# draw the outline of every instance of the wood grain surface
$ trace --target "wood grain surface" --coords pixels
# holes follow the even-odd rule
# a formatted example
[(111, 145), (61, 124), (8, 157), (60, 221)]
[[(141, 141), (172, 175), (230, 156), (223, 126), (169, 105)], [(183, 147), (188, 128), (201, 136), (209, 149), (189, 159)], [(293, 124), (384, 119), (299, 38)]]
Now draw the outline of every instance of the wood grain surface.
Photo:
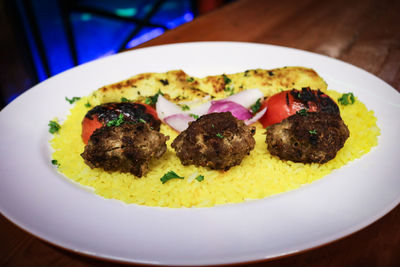
[[(340, 0), (336, 1), (304, 0), (293, 1), (285, 0), (244, 0), (233, 2), (200, 17), (140, 46), (145, 47), (163, 44), (196, 41), (243, 41), (279, 45), (301, 49), (327, 55), (355, 65), (381, 78), (400, 92), (400, 0)], [(272, 261), (247, 264), (242, 266), (400, 266), (400, 205), (376, 222), (362, 230), (342, 239), (315, 249)], [(21, 230), (1, 215), (0, 220), (0, 266), (118, 266), (118, 263), (112, 263), (76, 254), (54, 246), (40, 240)]]

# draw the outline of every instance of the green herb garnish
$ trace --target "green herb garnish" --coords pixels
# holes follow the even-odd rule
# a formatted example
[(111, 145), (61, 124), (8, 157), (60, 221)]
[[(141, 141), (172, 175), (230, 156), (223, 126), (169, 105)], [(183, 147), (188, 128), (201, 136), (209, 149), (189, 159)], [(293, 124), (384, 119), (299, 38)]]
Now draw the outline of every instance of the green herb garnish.
[(250, 108), (253, 114), (258, 113), (256, 112), (260, 109), (261, 105), (261, 98), (260, 98), (256, 101), (257, 102), (250, 107)]
[(180, 105), (180, 106), (183, 111), (190, 110), (190, 107), (188, 105), (184, 104), (182, 105)]
[(217, 133), (216, 136), (222, 139), (223, 138), (225, 137), (220, 133)]
[(173, 171), (168, 171), (170, 172), (167, 172), (164, 176), (160, 178), (160, 180), (163, 184), (172, 179), (183, 179), (185, 178), (178, 175)]
[(120, 113), (117, 119), (114, 119), (108, 122), (107, 125), (107, 126), (111, 127), (109, 126), (120, 126), (124, 121), (124, 115), (121, 113)]
[(121, 102), (129, 102), (131, 101), (127, 98), (123, 97), (121, 98)]
[(231, 79), (228, 77), (226, 77), (228, 76), (224, 74), (222, 75), (224, 80), (225, 85), (226, 85), (230, 83), (231, 83)]
[(89, 107), (87, 108), (91, 107), (91, 105), (88, 101), (85, 105), (85, 107)]
[(54, 158), (51, 162), (52, 164), (57, 166), (58, 168), (60, 165), (57, 160), (54, 160)]
[(143, 120), (145, 119), (139, 118), (139, 121), (143, 123), (147, 123), (147, 121)]
[(58, 123), (59, 122), (57, 122), (53, 120), (54, 121), (50, 121), (48, 125), (49, 127), (49, 132), (52, 134), (56, 133), (57, 132), (58, 132), (61, 127)]
[(234, 93), (234, 86), (233, 85), (231, 86), (226, 86), (224, 89), (225, 92), (229, 92), (229, 95), (233, 95)]
[(189, 82), (194, 82), (194, 78), (193, 77), (189, 77), (189, 79), (188, 77), (186, 81)]
[(195, 178), (198, 182), (200, 182), (204, 180), (204, 176), (202, 175), (200, 175)]
[(302, 109), (297, 111), (296, 112), (296, 113), (302, 116), (308, 116), (307, 110), (306, 109)]
[(312, 135), (316, 135), (317, 133), (318, 132), (314, 129), (312, 130), (311, 130), (308, 132)]
[(77, 101), (80, 100), (80, 97), (73, 97), (70, 99), (66, 97), (65, 96), (65, 100), (69, 102), (71, 104), (72, 104)]
[(191, 113), (188, 115), (194, 118), (194, 119), (198, 119), (200, 117), (198, 115)]
[(160, 89), (155, 95), (148, 97), (145, 99), (145, 104), (151, 105), (155, 105), (158, 99), (158, 96), (161, 95), (159, 94), (164, 95), (161, 91)]
[(353, 93), (351, 91), (350, 93), (346, 93), (342, 94), (342, 95), (339, 99), (338, 97), (338, 102), (343, 105), (353, 104), (355, 102), (355, 98)]

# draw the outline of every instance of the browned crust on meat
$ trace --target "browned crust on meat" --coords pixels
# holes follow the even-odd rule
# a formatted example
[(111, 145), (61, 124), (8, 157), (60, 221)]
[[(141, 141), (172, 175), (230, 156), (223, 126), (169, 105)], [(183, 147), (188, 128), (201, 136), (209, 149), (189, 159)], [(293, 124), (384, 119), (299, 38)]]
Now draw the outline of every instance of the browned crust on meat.
[(152, 129), (151, 130), (148, 124), (142, 123), (125, 123), (119, 126), (105, 126), (98, 129), (93, 133), (81, 156), (82, 156), (86, 164), (92, 168), (101, 168), (107, 171), (112, 171), (129, 172), (138, 177), (145, 175), (148, 171), (148, 162), (153, 158), (159, 158), (164, 154), (167, 148), (166, 141), (170, 138)]
[(183, 165), (193, 165), (207, 167), (220, 170), (227, 170), (236, 165), (239, 165), (245, 156), (248, 155), (255, 145), (255, 141), (253, 137), (256, 128), (247, 126), (241, 121), (232, 116), (230, 112), (212, 113), (201, 117), (197, 120), (191, 123), (188, 128), (179, 135), (173, 142), (171, 146), (174, 148)]
[(297, 114), (289, 117), (281, 122), (273, 125), (267, 128), (266, 141), (270, 153), (284, 160), (290, 160), (295, 162), (312, 163), (324, 163), (334, 158), (339, 150), (343, 147), (350, 133), (339, 114), (331, 114), (320, 112), (309, 113), (305, 116)]

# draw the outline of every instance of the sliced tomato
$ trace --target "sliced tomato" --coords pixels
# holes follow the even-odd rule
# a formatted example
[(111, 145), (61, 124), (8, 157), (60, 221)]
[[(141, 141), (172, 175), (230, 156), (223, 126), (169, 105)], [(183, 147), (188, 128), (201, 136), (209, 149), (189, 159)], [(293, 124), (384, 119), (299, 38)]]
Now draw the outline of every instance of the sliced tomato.
[(93, 116), (93, 119), (89, 119), (88, 117), (84, 117), (83, 121), (82, 122), (82, 134), (81, 134), (83, 142), (86, 144), (87, 144), (90, 137), (95, 130), (102, 127), (103, 125), (97, 118), (97, 116)]
[(155, 119), (159, 120), (158, 115), (157, 117), (157, 113), (155, 109), (149, 105), (144, 103), (137, 103), (140, 104), (146, 107), (146, 113), (148, 113), (152, 115)]
[(283, 91), (266, 99), (262, 104), (261, 109), (267, 107), (267, 111), (263, 117), (259, 120), (265, 128), (273, 124), (278, 123), (290, 116), (303, 109), (307, 109), (308, 112), (314, 112), (318, 110), (318, 103), (308, 102), (308, 107), (306, 108), (305, 104), (301, 101), (292, 95), (291, 91)]

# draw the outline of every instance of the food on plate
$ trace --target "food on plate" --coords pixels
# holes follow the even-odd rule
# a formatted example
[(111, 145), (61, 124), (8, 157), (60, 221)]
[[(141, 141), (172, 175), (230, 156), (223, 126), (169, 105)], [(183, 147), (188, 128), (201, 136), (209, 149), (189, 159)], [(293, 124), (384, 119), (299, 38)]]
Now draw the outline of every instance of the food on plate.
[(142, 103), (120, 102), (115, 102), (111, 103), (106, 103), (96, 106), (87, 112), (83, 119), (82, 124), (82, 138), (85, 144), (87, 144), (90, 137), (95, 130), (101, 127), (106, 126), (110, 126), (116, 123), (118, 123), (118, 119), (131, 122), (142, 122), (149, 123), (152, 129), (159, 131), (161, 122), (158, 118), (153, 108), (147, 105)]
[[(283, 91), (295, 89), (301, 92), (304, 87), (321, 92), (335, 100), (342, 98), (342, 93), (327, 89), (326, 83), (314, 70), (301, 67), (286, 67), (272, 70), (255, 69), (231, 74), (227, 73), (203, 77), (196, 77), (179, 70), (162, 73), (144, 73), (114, 84), (104, 86), (87, 96), (82, 96), (74, 102), (67, 117), (56, 119), (60, 126), (52, 135), (51, 145), (53, 150), (52, 161), (59, 172), (80, 184), (91, 188), (102, 197), (116, 199), (129, 203), (149, 206), (170, 207), (206, 207), (230, 203), (237, 203), (252, 199), (258, 199), (295, 189), (319, 179), (369, 152), (377, 143), (380, 132), (373, 111), (369, 110), (355, 94), (347, 95), (347, 105), (339, 101), (340, 116), (349, 129), (350, 135), (335, 157), (325, 163), (304, 163), (281, 159), (270, 152), (266, 142), (265, 129), (258, 119), (266, 114), (263, 100)], [(92, 107), (112, 102), (124, 102), (128, 100), (137, 103), (150, 105), (155, 109), (156, 115), (161, 122), (159, 132), (148, 128), (142, 130), (155, 135), (162, 134), (157, 141), (158, 149), (143, 141), (145, 149), (151, 149), (153, 156), (139, 164), (142, 178), (139, 178), (128, 171), (106, 171), (102, 168), (91, 168), (81, 156), (86, 146), (82, 139), (82, 120)], [(239, 165), (232, 166), (226, 171), (222, 169), (215, 170), (207, 166), (183, 165), (175, 150), (171, 145), (181, 132), (183, 133), (190, 122), (194, 124), (202, 116), (208, 116), (212, 104), (218, 113), (235, 109), (248, 127), (257, 129), (253, 136), (255, 144), (249, 155), (241, 151), (242, 159)], [(115, 153), (107, 150), (111, 146), (111, 139), (98, 140), (102, 145), (93, 145), (97, 135), (109, 134), (119, 142), (123, 139), (123, 128), (128, 127), (149, 126), (149, 123), (124, 123), (126, 116), (117, 113), (110, 126), (101, 124), (99, 129), (95, 130), (87, 146), (91, 149), (107, 148), (99, 153)], [(124, 146), (117, 148), (120, 163), (125, 166)], [(224, 141), (225, 136), (216, 132), (215, 140)], [(310, 128), (308, 134), (321, 133), (322, 130)], [(300, 116), (305, 112), (312, 112), (304, 109), (295, 114)], [(236, 161), (227, 156), (225, 164)], [(192, 149), (186, 144), (180, 144), (181, 148)], [(164, 145), (161, 139), (165, 141), (166, 151), (162, 154)]]
[(263, 95), (261, 91), (257, 89), (248, 89), (235, 94), (223, 99), (207, 101), (193, 107), (186, 104), (184, 106), (180, 106), (168, 100), (162, 96), (159, 96), (156, 105), (158, 117), (162, 119), (167, 124), (178, 132), (182, 132), (188, 127), (189, 123), (203, 115), (213, 113), (229, 112), (236, 118), (243, 121), (246, 125), (250, 125), (256, 122), (264, 115), (266, 108), (258, 111), (261, 99)]
[(255, 141), (253, 136), (255, 133), (255, 127), (245, 125), (244, 122), (236, 118), (229, 112), (220, 112), (207, 114), (190, 123), (188, 128), (182, 132), (176, 137), (171, 146), (175, 150), (178, 157), (183, 165), (192, 165), (207, 167), (217, 170), (228, 170), (232, 167), (240, 164), (245, 156), (249, 155), (250, 151), (254, 149)]
[(321, 112), (307, 112), (303, 114), (295, 114), (290, 116), (279, 123), (274, 124), (267, 128), (266, 141), (270, 153), (277, 156), (281, 159), (286, 160), (290, 160), (294, 162), (311, 163), (325, 163), (334, 158), (339, 150), (344, 146), (345, 142), (349, 136), (349, 131), (347, 127), (344, 123), (339, 114), (332, 114), (319, 111)]
[(339, 108), (335, 101), (326, 94), (318, 90), (313, 90), (307, 87), (300, 90), (295, 89), (287, 91), (283, 91), (269, 97), (262, 105), (267, 111), (260, 120), (264, 127), (267, 127), (266, 138), (269, 152), (283, 160), (290, 160), (294, 162), (311, 163), (325, 163), (335, 157), (337, 152), (343, 147), (345, 142), (349, 136), (349, 131), (347, 127), (340, 116)]
[(313, 90), (309, 87), (305, 87), (300, 90), (295, 89), (288, 91), (282, 91), (267, 98), (261, 106), (263, 108), (267, 108), (267, 111), (260, 121), (265, 128), (273, 124), (281, 122), (284, 119), (297, 113), (306, 112), (322, 112), (332, 114), (339, 114), (339, 109), (336, 103), (327, 95), (319, 90)]
[(284, 67), (269, 70), (261, 69), (253, 69), (238, 73), (214, 75), (201, 78), (194, 77), (181, 70), (174, 70), (163, 73), (144, 73), (136, 75), (128, 79), (109, 85), (104, 86), (95, 91), (92, 95), (99, 103), (115, 102), (119, 102), (122, 97), (138, 100), (144, 103), (150, 104), (152, 101), (151, 97), (159, 95), (161, 92), (167, 95), (169, 99), (175, 102), (185, 102), (196, 101), (206, 98), (222, 99), (241, 91), (248, 89), (258, 88), (266, 96), (272, 95), (281, 90), (299, 89), (306, 87), (323, 91), (327, 90), (327, 85), (323, 79), (312, 69), (303, 67)]
[(167, 150), (166, 142), (169, 138), (155, 130), (152, 130), (149, 123), (127, 121), (117, 125), (109, 126), (105, 126), (95, 130), (91, 136), (88, 143), (85, 147), (84, 152), (81, 154), (86, 164), (92, 168), (100, 168), (106, 171), (113, 171), (128, 172), (140, 178), (148, 172), (148, 164), (151, 159), (161, 157)]

